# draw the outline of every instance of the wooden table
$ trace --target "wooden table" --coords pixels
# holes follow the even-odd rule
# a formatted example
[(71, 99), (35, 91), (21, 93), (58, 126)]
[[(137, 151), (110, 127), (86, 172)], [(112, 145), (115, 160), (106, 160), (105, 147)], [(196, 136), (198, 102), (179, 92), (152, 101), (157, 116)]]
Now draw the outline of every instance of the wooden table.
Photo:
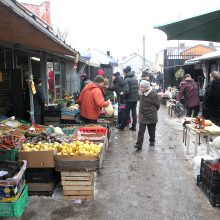
[(197, 148), (199, 144), (200, 146), (200, 139), (201, 137), (205, 137), (206, 138), (208, 143), (207, 144), (207, 154), (209, 154), (209, 146), (210, 138), (214, 136), (220, 136), (220, 127), (219, 127), (214, 124), (211, 126), (206, 126), (205, 129), (196, 129), (193, 124), (185, 124), (183, 127), (183, 142), (185, 142), (187, 149), (186, 153), (189, 154), (190, 136), (190, 134), (193, 134), (195, 137), (195, 143), (194, 141), (195, 149), (194, 154), (196, 157), (197, 153)]

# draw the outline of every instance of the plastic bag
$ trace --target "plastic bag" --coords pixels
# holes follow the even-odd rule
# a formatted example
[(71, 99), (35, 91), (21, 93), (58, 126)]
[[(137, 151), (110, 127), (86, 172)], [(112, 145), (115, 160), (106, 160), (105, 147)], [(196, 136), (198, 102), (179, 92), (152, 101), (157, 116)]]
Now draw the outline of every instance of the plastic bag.
[(113, 116), (114, 112), (114, 109), (111, 102), (109, 100), (109, 105), (108, 106), (104, 108), (105, 114), (108, 118), (109, 117)]

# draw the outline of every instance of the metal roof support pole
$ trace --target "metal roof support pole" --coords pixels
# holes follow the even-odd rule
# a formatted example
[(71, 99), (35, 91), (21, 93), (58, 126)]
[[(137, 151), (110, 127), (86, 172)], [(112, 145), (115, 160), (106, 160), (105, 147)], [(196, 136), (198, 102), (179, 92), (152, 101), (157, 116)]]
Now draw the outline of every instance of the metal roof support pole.
[[(28, 82), (29, 91), (30, 101), (30, 119), (31, 123), (35, 123), (34, 112), (34, 108), (33, 95), (31, 87), (31, 83)], [(28, 63), (29, 81), (32, 81), (33, 80), (32, 69), (31, 62), (31, 58), (29, 55), (28, 59)]]
[(45, 96), (46, 101), (47, 99), (47, 105), (48, 103), (48, 82), (47, 67), (47, 63), (46, 54), (43, 52), (42, 56), (40, 58), (40, 75), (42, 79), (43, 89)]

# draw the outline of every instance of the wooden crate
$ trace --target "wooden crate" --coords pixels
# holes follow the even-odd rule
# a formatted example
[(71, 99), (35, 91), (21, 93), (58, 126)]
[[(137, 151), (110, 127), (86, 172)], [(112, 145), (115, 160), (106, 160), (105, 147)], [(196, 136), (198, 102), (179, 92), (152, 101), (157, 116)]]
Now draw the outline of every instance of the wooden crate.
[(63, 192), (65, 201), (66, 200), (92, 200), (94, 197), (94, 180), (95, 174), (94, 172), (78, 171), (72, 171), (70, 172), (61, 172), (61, 184), (63, 187)]
[(91, 170), (89, 171), (98, 170), (102, 168), (102, 166), (106, 150), (104, 145), (99, 155), (95, 156), (73, 156), (55, 155), (55, 170), (58, 171), (86, 171)]

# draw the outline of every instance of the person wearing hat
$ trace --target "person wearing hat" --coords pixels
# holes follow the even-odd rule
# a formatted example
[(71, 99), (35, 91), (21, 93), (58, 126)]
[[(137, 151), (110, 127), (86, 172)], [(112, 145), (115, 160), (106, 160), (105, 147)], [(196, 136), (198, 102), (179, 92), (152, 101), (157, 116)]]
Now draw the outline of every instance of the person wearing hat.
[(131, 71), (131, 67), (130, 66), (126, 66), (123, 70), (124, 74), (124, 85), (123, 92), (121, 92), (121, 95), (124, 95), (125, 103), (125, 116), (122, 125), (120, 126), (119, 127), (120, 130), (124, 130), (124, 129), (127, 124), (128, 120), (130, 117), (130, 111), (132, 111), (132, 125), (129, 129), (133, 131), (136, 131), (136, 127), (137, 119), (136, 114), (137, 116), (136, 109), (138, 98), (138, 81), (135, 76), (134, 74), (135, 73)]
[(158, 116), (157, 111), (159, 110), (160, 106), (160, 101), (158, 96), (156, 92), (151, 88), (150, 83), (149, 81), (143, 80), (140, 83), (140, 95), (139, 116), (139, 126), (138, 137), (136, 143), (134, 147), (140, 150), (142, 147), (144, 140), (144, 136), (146, 128), (147, 126), (148, 130), (150, 146), (154, 146), (155, 142), (155, 138), (156, 124), (158, 121)]
[(103, 107), (107, 107), (109, 105), (109, 101), (104, 101), (103, 93), (102, 95), (101, 89), (104, 85), (104, 80), (103, 76), (99, 76), (99, 75), (95, 77), (94, 82), (91, 82), (89, 83), (84, 87), (77, 100), (78, 105), (79, 103), (80, 111), (80, 115), (82, 119), (85, 123), (96, 123), (99, 116), (100, 109)]
[(110, 82), (109, 84), (109, 80), (105, 75), (104, 70), (100, 69), (99, 69), (97, 73), (98, 76), (102, 76), (104, 79), (104, 85), (101, 89), (102, 92), (105, 98), (106, 95), (106, 90), (108, 89)]
[(124, 84), (123, 78), (121, 77), (119, 72), (116, 72), (112, 74), (112, 77), (113, 87), (109, 88), (107, 88), (111, 91), (115, 91), (116, 95), (117, 95), (118, 105), (118, 112), (117, 127), (121, 126), (122, 123), (124, 119), (125, 105), (123, 93), (122, 95), (120, 94), (123, 90)]
[(196, 82), (192, 79), (190, 74), (186, 74), (183, 78), (182, 82), (180, 84), (180, 88), (179, 92), (177, 96), (177, 101), (181, 101), (181, 98), (184, 97), (184, 105), (185, 105), (187, 109), (187, 113), (186, 116), (189, 117), (197, 117), (200, 110), (200, 109), (199, 90)]
[(80, 76), (81, 83), (80, 90), (81, 92), (83, 88), (91, 81), (88, 77), (87, 73), (86, 72), (82, 72)]

